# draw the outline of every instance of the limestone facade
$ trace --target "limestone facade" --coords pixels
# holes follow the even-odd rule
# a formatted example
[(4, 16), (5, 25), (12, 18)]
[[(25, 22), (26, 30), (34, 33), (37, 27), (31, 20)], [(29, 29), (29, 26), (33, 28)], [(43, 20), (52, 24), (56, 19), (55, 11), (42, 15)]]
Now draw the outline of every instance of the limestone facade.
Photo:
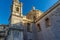
[[(39, 10), (35, 9), (34, 5), (33, 8), (29, 11), (27, 15), (25, 16), (21, 13), (23, 13), (22, 10), (23, 12), (22, 8), (23, 4), (17, 0), (13, 0), (13, 2), (11, 8), (11, 14), (9, 18), (9, 26), (5, 29), (9, 32), (5, 32), (7, 33), (7, 37), (6, 38), (4, 37), (0, 38), (0, 39), (5, 40), (60, 40), (60, 34), (59, 36), (60, 32), (60, 1), (59, 1), (55, 4), (48, 10), (45, 12), (44, 13)], [(3, 28), (2, 25), (0, 30), (4, 29)]]

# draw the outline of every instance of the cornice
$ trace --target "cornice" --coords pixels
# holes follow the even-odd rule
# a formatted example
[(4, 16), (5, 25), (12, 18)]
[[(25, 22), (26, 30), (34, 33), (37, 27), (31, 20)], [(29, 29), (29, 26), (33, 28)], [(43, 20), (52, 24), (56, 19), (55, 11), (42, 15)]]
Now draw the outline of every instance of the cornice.
[(44, 15), (43, 15), (36, 20), (36, 22), (37, 22), (41, 19), (48, 14), (53, 10), (60, 5), (60, 2), (58, 0), (57, 3), (56, 3), (45, 12), (44, 11)]

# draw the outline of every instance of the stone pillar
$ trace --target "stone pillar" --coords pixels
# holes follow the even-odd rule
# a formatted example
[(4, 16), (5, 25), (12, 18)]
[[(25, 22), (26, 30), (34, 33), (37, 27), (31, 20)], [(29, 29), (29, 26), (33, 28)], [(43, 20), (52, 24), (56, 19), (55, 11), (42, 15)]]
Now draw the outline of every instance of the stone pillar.
[(24, 40), (28, 40), (27, 33), (27, 25), (25, 23), (24, 28)]

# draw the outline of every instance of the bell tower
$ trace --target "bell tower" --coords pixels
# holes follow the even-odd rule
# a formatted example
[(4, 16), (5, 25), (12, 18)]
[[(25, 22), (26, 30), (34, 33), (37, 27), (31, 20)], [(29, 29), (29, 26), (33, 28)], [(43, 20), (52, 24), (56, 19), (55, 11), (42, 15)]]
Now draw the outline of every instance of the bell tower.
[(20, 22), (22, 17), (23, 17), (22, 14), (22, 3), (20, 2), (19, 4), (19, 0), (13, 0), (13, 3), (11, 7), (11, 14), (10, 21), (11, 23), (9, 24), (13, 24), (18, 23)]
[(12, 14), (19, 16), (22, 16), (22, 3), (20, 1), (20, 4), (18, 0), (13, 0), (12, 9)]

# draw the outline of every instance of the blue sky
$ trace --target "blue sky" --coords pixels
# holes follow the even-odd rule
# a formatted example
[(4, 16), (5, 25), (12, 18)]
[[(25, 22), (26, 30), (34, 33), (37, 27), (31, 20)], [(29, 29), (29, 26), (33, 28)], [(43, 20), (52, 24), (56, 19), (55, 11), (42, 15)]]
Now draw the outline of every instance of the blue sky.
[[(44, 12), (49, 9), (52, 5), (56, 3), (58, 0), (18, 0), (23, 3), (23, 14), (26, 15), (32, 8), (32, 6), (35, 6), (35, 8), (42, 11), (43, 12)], [(0, 0), (0, 24), (8, 24), (9, 23), (8, 21), (10, 14), (10, 10), (11, 12), (10, 8), (12, 4), (12, 0)]]

